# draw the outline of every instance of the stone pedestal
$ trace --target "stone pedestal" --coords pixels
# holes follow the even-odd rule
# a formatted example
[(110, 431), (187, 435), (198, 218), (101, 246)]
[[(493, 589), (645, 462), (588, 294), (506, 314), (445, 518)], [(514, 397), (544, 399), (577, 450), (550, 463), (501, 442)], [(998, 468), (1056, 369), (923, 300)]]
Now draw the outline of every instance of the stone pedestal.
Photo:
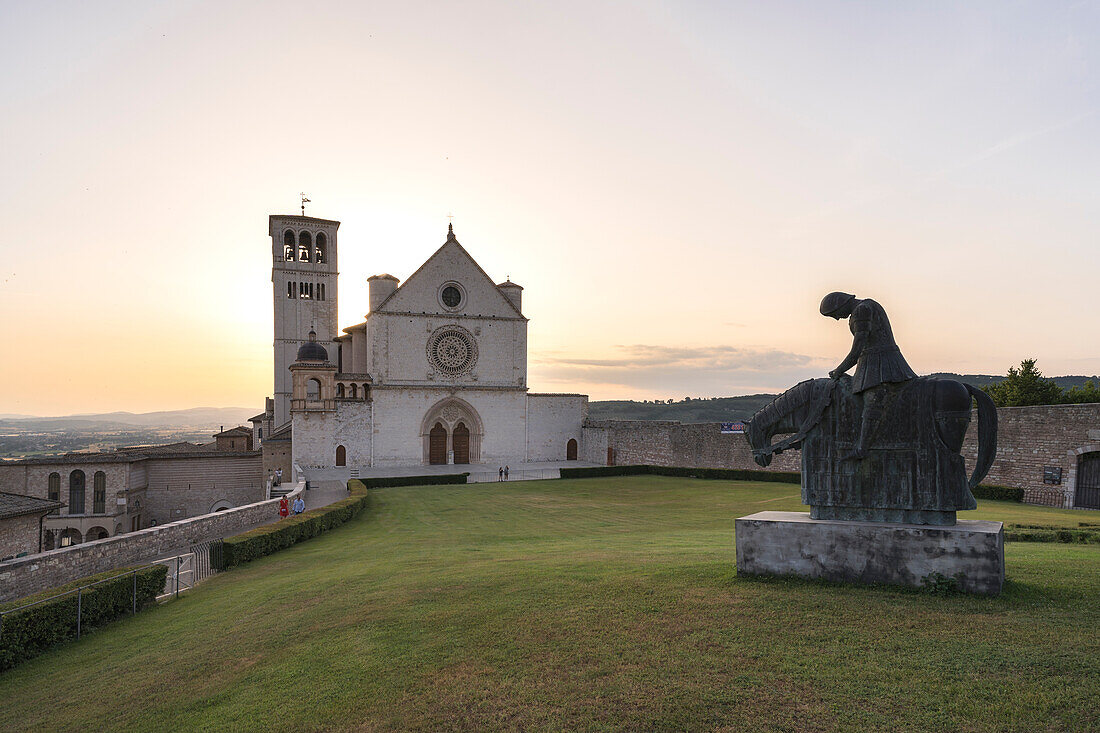
[(973, 593), (995, 595), (1000, 593), (1004, 580), (1003, 524), (999, 521), (962, 520), (953, 526), (936, 526), (880, 522), (813, 520), (808, 513), (764, 511), (735, 520), (737, 567), (739, 573), (765, 575), (790, 575), (839, 581), (899, 584), (920, 587), (925, 577), (935, 573), (957, 580), (961, 589)]

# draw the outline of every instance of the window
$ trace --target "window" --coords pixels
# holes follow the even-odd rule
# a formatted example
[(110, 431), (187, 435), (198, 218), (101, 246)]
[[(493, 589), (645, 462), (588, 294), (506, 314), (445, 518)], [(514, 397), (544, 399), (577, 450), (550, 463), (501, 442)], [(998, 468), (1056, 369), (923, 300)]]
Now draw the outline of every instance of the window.
[(308, 283), (308, 296), (311, 300), (314, 296), (314, 283)]
[(337, 398), (345, 398), (345, 388), (343, 383), (337, 384), (336, 395)]
[(325, 284), (321, 282), (318, 286), (318, 299), (322, 301), (326, 300), (325, 293)]
[(350, 387), (350, 395), (349, 395), (351, 399), (357, 399), (357, 385), (353, 383)]
[(293, 231), (288, 230), (284, 232), (284, 259), (287, 261), (294, 261), (295, 244)]
[(307, 400), (316, 401), (321, 399), (321, 386), (319, 380), (315, 378), (311, 378), (307, 383), (307, 389), (306, 398)]
[(298, 260), (302, 262), (307, 262), (311, 261), (310, 252), (312, 245), (312, 238), (309, 232), (302, 232), (299, 237), (298, 254)]
[[(55, 472), (49, 475), (48, 484), (48, 499), (51, 501), (60, 501), (60, 474)], [(55, 509), (50, 512), (50, 515), (59, 514), (59, 509)]]
[(101, 514), (105, 513), (106, 496), (106, 477), (104, 471), (98, 471), (94, 474), (93, 481), (93, 514)]
[(288, 280), (287, 287), (287, 297), (291, 299), (295, 297), (294, 294), (294, 283)]
[(83, 514), (85, 509), (85, 487), (86, 477), (83, 471), (79, 470), (73, 470), (70, 475), (70, 480), (68, 510), (68, 514)]
[(326, 260), (327, 239), (325, 233), (318, 233), (316, 238), (315, 259), (315, 263), (324, 263)]

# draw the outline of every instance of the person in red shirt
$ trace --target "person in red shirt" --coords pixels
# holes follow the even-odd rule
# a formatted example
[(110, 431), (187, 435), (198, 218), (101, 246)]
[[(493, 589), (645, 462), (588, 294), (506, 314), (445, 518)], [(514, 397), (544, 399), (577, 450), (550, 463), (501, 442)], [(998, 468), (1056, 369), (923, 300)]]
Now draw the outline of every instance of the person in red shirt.
[(285, 496), (280, 499), (279, 506), (279, 515), (284, 518), (289, 515), (289, 511), (288, 502)]

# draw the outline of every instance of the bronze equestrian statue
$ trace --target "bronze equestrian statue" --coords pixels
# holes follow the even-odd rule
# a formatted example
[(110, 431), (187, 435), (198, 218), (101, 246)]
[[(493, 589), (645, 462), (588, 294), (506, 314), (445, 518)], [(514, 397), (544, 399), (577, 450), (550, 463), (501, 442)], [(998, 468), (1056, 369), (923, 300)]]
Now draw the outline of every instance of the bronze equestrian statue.
[[(780, 395), (752, 418), (745, 433), (758, 465), (767, 466), (775, 453), (802, 448), (802, 501), (811, 507), (811, 518), (954, 525), (956, 511), (977, 508), (971, 490), (987, 474), (996, 452), (997, 415), (995, 406), (984, 392), (955, 380), (916, 376), (896, 345), (886, 312), (876, 301), (834, 291), (822, 299), (821, 314), (835, 319), (849, 318), (853, 339), (851, 351), (827, 379), (806, 380)], [(971, 417), (971, 399), (978, 401), (978, 461), (968, 480), (960, 451)], [(773, 445), (773, 436), (791, 434)], [(853, 366), (857, 367), (853, 378), (845, 373)]]

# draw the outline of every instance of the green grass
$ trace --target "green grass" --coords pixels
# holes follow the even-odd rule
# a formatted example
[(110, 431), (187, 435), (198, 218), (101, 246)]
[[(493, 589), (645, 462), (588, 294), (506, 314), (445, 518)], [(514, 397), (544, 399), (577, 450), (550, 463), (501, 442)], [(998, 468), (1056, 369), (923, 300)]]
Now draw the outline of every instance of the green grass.
[[(901, 589), (736, 577), (732, 536), (733, 518), (764, 509), (800, 509), (797, 486), (640, 476), (617, 478), (377, 490), (366, 514), (323, 536), (213, 578), (188, 595), (42, 656), (0, 677), (0, 730), (323, 730), (327, 729), (790, 730), (1100, 730), (1100, 546), (1012, 543), (1005, 547), (1009, 581), (1002, 597), (937, 596)], [(1072, 527), (1092, 515), (985, 500), (967, 517)]]

